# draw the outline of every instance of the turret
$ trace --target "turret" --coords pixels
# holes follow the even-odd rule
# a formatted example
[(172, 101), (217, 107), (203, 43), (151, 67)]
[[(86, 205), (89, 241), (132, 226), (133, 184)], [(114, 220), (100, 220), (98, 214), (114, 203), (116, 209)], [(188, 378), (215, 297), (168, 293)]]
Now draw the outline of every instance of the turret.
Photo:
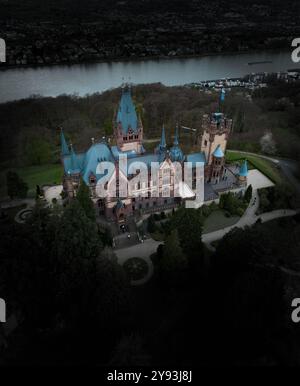
[(159, 160), (162, 161), (165, 159), (166, 155), (167, 148), (165, 134), (165, 129), (163, 125), (162, 129), (161, 138), (160, 142), (156, 148), (155, 149), (155, 153), (159, 155)]
[(170, 157), (173, 162), (178, 161), (178, 162), (182, 162), (184, 159), (185, 158), (183, 153), (179, 145), (178, 130), (178, 125), (176, 125), (174, 140), (172, 148), (170, 150)]
[(225, 156), (222, 150), (221, 145), (218, 145), (215, 149), (212, 154), (212, 159), (210, 173), (210, 181), (213, 183), (218, 183), (223, 176), (224, 172)]
[(70, 155), (70, 151), (66, 141), (65, 138), (62, 128), (60, 134), (61, 150), (61, 154), (62, 158), (64, 156)]
[(244, 185), (248, 184), (247, 183), (248, 169), (247, 161), (246, 158), (240, 167), (238, 176), (239, 184)]

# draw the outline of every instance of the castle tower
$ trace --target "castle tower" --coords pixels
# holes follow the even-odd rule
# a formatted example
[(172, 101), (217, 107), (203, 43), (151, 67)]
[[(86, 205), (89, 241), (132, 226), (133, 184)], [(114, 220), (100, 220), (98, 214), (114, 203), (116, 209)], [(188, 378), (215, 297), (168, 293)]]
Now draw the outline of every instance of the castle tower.
[(118, 148), (122, 151), (132, 151), (140, 154), (144, 152), (144, 149), (142, 144), (143, 136), (143, 129), (142, 124), (140, 119), (137, 115), (136, 110), (134, 104), (132, 100), (130, 87), (128, 85), (123, 88), (122, 93), (118, 109), (115, 115), (115, 118), (113, 124), (115, 137)]
[(246, 158), (243, 163), (240, 167), (239, 173), (238, 176), (238, 180), (239, 184), (244, 186), (247, 185), (248, 167)]
[(232, 127), (232, 120), (225, 117), (224, 113), (214, 113), (209, 115), (207, 114), (203, 115), (202, 124), (202, 134), (198, 138), (197, 142), (200, 147), (201, 151), (205, 153), (207, 165), (211, 165), (213, 161), (213, 153), (219, 145), (221, 151), (225, 154), (227, 143), (228, 137)]
[(224, 172), (225, 158), (225, 156), (219, 144), (214, 151), (212, 155), (212, 161), (210, 166), (210, 170), (209, 179), (212, 183), (218, 183), (223, 176)]

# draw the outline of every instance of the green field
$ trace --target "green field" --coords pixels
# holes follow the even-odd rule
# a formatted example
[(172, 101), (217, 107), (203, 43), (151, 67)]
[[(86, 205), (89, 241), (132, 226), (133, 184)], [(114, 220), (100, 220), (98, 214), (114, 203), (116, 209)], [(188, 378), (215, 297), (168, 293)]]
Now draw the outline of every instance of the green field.
[(8, 170), (16, 171), (22, 179), (27, 183), (29, 187), (28, 196), (34, 196), (36, 187), (36, 185), (56, 184), (60, 184), (62, 180), (63, 170), (61, 164), (48, 164), (50, 165), (32, 166), (21, 168), (12, 168), (4, 170), (0, 174), (0, 197), (4, 197), (7, 195), (6, 186), (6, 180), (5, 175)]
[(279, 184), (283, 182), (282, 177), (279, 170), (276, 168), (272, 162), (258, 156), (232, 151), (226, 151), (226, 161), (228, 162), (241, 161), (247, 158), (249, 169), (257, 169), (260, 171), (276, 184)]

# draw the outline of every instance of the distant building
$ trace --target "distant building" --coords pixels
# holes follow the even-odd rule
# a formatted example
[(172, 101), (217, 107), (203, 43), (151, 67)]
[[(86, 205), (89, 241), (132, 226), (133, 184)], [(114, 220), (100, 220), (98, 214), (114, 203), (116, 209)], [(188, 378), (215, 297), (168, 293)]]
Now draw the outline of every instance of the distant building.
[[(196, 172), (196, 164), (204, 164), (204, 201), (208, 202), (218, 199), (219, 195), (230, 190), (240, 191), (246, 188), (248, 171), (246, 162), (240, 167), (225, 164), (225, 154), (227, 143), (232, 127), (232, 120), (227, 118), (220, 112), (204, 115), (201, 129), (196, 136), (195, 147), (198, 151), (188, 154), (184, 154), (180, 146), (178, 125), (175, 129), (174, 141), (171, 147), (167, 146), (164, 126), (162, 129), (160, 141), (153, 153), (146, 153), (143, 144), (143, 125), (132, 100), (130, 86), (125, 86), (113, 121), (114, 135), (116, 145), (112, 146), (104, 140), (97, 142), (92, 139), (92, 146), (84, 153), (76, 154), (73, 146), (67, 144), (62, 130), (61, 133), (61, 153), (64, 170), (63, 184), (64, 190), (69, 198), (73, 198), (76, 194), (81, 177), (90, 188), (92, 199), (99, 214), (104, 215), (108, 220), (123, 223), (131, 216), (138, 212), (147, 213), (159, 212), (177, 207), (185, 200), (192, 200), (195, 196), (195, 189), (199, 176)], [(174, 195), (176, 180), (175, 176), (177, 164), (183, 165), (186, 161), (192, 169), (192, 186), (186, 184), (183, 180), (179, 182), (179, 196)], [(133, 182), (140, 170), (132, 168), (138, 161), (146, 165), (149, 181), (140, 183), (131, 184), (131, 191), (122, 191), (124, 180)], [(107, 180), (104, 188), (108, 189), (115, 184), (117, 193), (113, 196), (100, 197), (97, 190), (97, 184), (103, 177)], [(115, 166), (113, 171), (108, 171), (97, 173), (97, 165), (102, 162), (111, 162)], [(157, 179), (151, 178), (151, 163), (158, 163)], [(123, 156), (127, 155), (127, 164), (126, 171), (120, 163)]]

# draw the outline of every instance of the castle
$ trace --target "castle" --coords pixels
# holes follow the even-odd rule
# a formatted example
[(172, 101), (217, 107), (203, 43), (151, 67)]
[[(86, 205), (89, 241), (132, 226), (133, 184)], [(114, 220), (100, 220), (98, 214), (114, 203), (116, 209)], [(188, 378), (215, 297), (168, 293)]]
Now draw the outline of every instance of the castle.
[[(229, 191), (244, 191), (246, 187), (248, 170), (246, 160), (241, 167), (225, 164), (225, 154), (228, 138), (232, 129), (232, 120), (227, 118), (223, 113), (218, 112), (203, 116), (201, 129), (196, 136), (195, 146), (198, 151), (190, 154), (183, 154), (179, 141), (178, 124), (176, 128), (172, 147), (167, 146), (164, 126), (162, 129), (160, 141), (153, 153), (146, 153), (143, 144), (143, 126), (140, 118), (137, 113), (132, 99), (130, 86), (124, 86), (118, 108), (113, 119), (114, 139), (115, 145), (111, 146), (105, 139), (97, 142), (93, 139), (90, 147), (86, 152), (76, 154), (73, 146), (68, 146), (61, 130), (61, 157), (64, 169), (63, 188), (69, 198), (75, 197), (81, 178), (90, 188), (92, 200), (99, 215), (104, 215), (107, 220), (116, 222), (120, 224), (125, 223), (127, 219), (137, 213), (148, 213), (159, 212), (177, 207), (187, 200), (194, 201), (197, 178), (202, 178), (204, 186), (204, 202), (208, 203), (218, 200), (220, 194)], [(175, 165), (179, 164), (190, 164), (192, 184), (188, 185), (184, 181), (180, 181), (179, 194), (175, 195)], [(106, 190), (115, 183), (116, 188), (114, 196), (98, 196), (97, 184), (102, 178), (106, 181), (105, 186)], [(146, 182), (134, 181), (140, 170), (132, 166), (140, 164), (146, 165), (149, 178)], [(116, 167), (111, 171), (99, 171), (98, 166), (100, 162), (110, 162)], [(154, 162), (158, 165), (157, 179), (151, 179), (151, 166)], [(195, 171), (198, 164), (204, 164), (204, 173), (202, 177)], [(123, 189), (125, 179), (132, 182), (130, 191)], [(127, 158), (127, 164), (125, 169), (119, 164), (122, 156)]]

